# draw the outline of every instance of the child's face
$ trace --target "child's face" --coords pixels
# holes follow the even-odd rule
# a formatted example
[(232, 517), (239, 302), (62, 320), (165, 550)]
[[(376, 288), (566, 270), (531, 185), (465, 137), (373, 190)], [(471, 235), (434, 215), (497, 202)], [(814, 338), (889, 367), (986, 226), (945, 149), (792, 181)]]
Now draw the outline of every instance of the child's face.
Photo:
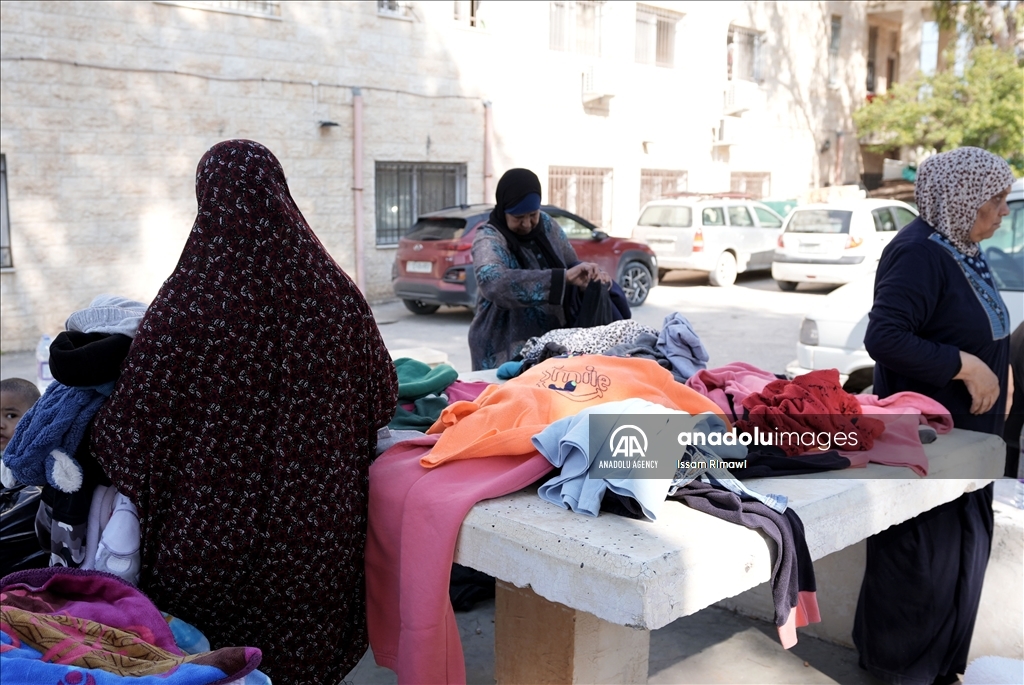
[(14, 433), (16, 425), (31, 406), (30, 402), (17, 393), (0, 391), (0, 451), (5, 450)]

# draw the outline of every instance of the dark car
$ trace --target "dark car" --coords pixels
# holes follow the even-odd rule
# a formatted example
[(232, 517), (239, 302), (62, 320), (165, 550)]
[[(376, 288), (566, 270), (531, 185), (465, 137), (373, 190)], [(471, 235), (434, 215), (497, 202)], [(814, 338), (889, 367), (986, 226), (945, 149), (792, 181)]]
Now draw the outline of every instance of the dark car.
[[(419, 314), (433, 314), (442, 304), (475, 307), (477, 297), (471, 250), (476, 230), (487, 221), (493, 205), (478, 204), (447, 208), (422, 215), (406, 236), (400, 240), (392, 272), (393, 290), (410, 311)], [(656, 282), (657, 266), (656, 256), (648, 246), (628, 239), (611, 237), (583, 218), (557, 207), (545, 205), (540, 208), (563, 228), (581, 261), (595, 262), (620, 284), (631, 306), (641, 305)]]

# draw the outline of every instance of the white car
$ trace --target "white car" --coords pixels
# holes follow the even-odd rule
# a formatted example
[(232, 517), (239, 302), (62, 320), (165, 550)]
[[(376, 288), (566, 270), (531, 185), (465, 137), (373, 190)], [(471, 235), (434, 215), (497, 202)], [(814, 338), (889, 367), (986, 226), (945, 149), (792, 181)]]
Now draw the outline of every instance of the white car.
[(657, 200), (645, 203), (631, 238), (647, 244), (656, 254), (659, 268), (659, 278), (672, 268), (708, 272), (711, 286), (731, 286), (740, 272), (769, 269), (783, 219), (763, 203), (724, 194), (712, 195), (694, 195), (685, 197)]
[[(845, 390), (858, 393), (873, 384), (874, 362), (864, 348), (864, 338), (873, 301), (874, 270), (860, 278), (829, 293), (803, 320), (797, 350), (797, 358), (787, 366), (786, 373), (791, 378), (813, 370), (833, 368), (838, 370)], [(1024, 180), (1018, 180), (1013, 185), (1008, 201), (1010, 212), (994, 235), (980, 244), (1011, 319), (1011, 332), (1024, 320)]]
[(825, 204), (813, 204), (797, 207), (787, 217), (784, 229), (779, 236), (771, 267), (772, 276), (782, 291), (794, 291), (800, 282), (835, 284), (845, 284), (874, 271), (883, 249), (899, 229), (913, 221), (918, 215), (912, 206), (896, 200), (863, 199)]

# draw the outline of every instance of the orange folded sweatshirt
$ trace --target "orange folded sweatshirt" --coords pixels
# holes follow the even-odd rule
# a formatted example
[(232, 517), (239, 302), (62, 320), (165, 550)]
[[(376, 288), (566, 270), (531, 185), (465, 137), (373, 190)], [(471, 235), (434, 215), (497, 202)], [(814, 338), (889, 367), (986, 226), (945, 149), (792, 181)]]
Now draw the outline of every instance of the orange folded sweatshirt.
[(548, 359), (502, 385), (491, 385), (474, 401), (455, 402), (444, 410), (427, 434), (442, 433), (432, 450), (421, 458), (421, 464), (428, 468), (454, 460), (480, 457), (525, 455), (535, 451), (530, 439), (554, 421), (577, 414), (583, 409), (608, 402), (639, 398), (693, 414), (711, 412), (725, 418), (720, 408), (709, 399), (675, 380), (671, 373), (652, 360), (596, 355)]

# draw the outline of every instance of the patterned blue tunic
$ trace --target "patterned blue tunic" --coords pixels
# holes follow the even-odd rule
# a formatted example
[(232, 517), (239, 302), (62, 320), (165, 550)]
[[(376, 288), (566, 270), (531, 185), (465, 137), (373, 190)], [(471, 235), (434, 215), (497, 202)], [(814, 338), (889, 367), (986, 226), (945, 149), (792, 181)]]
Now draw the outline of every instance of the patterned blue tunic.
[[(468, 334), (473, 370), (496, 368), (517, 355), (528, 339), (565, 325), (562, 301), (566, 288), (564, 268), (544, 268), (532, 250), (524, 249), (527, 265), (519, 264), (501, 233), (488, 223), (479, 228), (473, 242), (472, 255), (478, 290), (476, 313)], [(542, 211), (538, 227), (542, 229), (551, 245), (567, 266), (575, 265), (579, 260), (572, 246), (559, 225)]]

